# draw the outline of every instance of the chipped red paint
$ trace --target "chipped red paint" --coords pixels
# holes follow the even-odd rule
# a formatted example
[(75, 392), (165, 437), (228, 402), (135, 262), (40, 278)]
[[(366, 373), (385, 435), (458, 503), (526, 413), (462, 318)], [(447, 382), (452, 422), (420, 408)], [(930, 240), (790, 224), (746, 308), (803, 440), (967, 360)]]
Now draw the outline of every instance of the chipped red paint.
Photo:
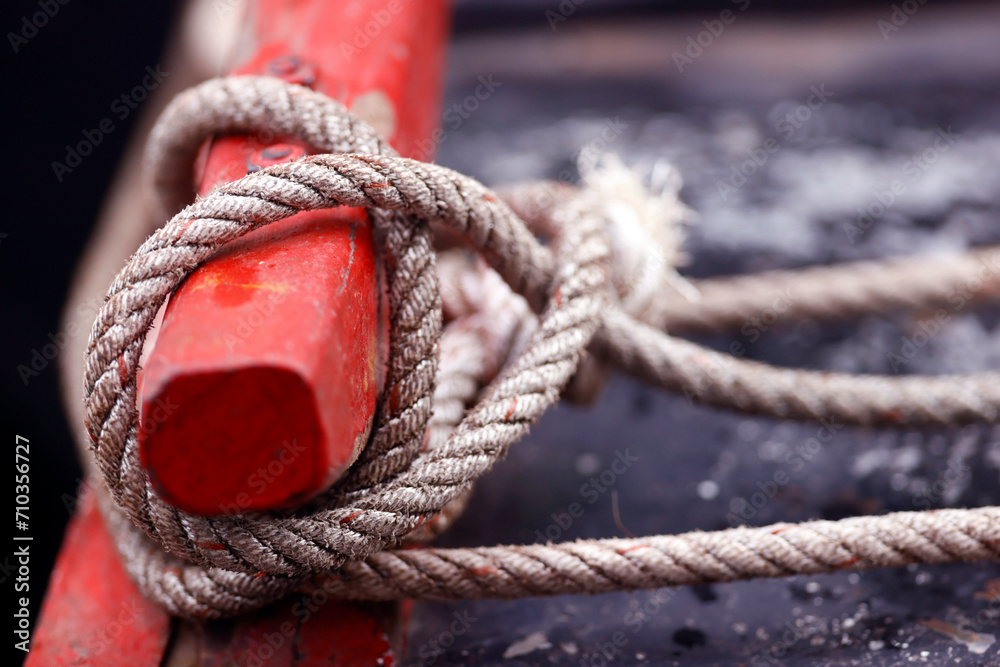
[(125, 572), (90, 493), (83, 493), (77, 504), (77, 511), (69, 525), (64, 543), (53, 572), (26, 663), (28, 667), (78, 667), (88, 666), (119, 667), (159, 667), (170, 635), (170, 619), (166, 613), (143, 597)]
[[(174, 505), (191, 512), (210, 515), (293, 506), (327, 488), (355, 458), (371, 427), (386, 341), (378, 332), (386, 323), (380, 305), (372, 228), (362, 210), (304, 212), (245, 236), (196, 269), (172, 296), (159, 329), (146, 342), (152, 351), (142, 373), (140, 447), (143, 462), (159, 492)], [(256, 10), (257, 52), (235, 72), (267, 74), (312, 87), (349, 105), (363, 97), (360, 111), (374, 114), (376, 124), (393, 125), (389, 140), (402, 154), (429, 158), (437, 116), (446, 16), (442, 0), (399, 2), (382, 0), (354, 3), (350, 13), (339, 4), (262, 0)], [(199, 193), (264, 167), (300, 157), (310, 148), (283, 136), (217, 136), (200, 164)], [(386, 17), (376, 34), (355, 43), (375, 15)]]

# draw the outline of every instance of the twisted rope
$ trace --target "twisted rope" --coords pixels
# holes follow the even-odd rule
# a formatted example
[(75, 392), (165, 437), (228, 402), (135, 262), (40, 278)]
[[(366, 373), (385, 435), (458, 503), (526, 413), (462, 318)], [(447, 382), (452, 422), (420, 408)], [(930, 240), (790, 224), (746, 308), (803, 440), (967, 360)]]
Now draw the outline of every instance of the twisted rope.
[[(490, 581), (495, 594), (590, 592), (685, 582), (667, 563), (682, 563), (696, 577), (776, 576), (844, 562), (841, 552), (773, 565), (780, 547), (755, 533), (719, 533), (645, 539), (662, 557), (616, 559), (613, 554), (632, 543), (617, 540), (564, 545), (428, 552), (425, 562), (387, 551), (408, 538), (431, 536), (464, 501), (474, 480), (490, 469), (560, 395), (590, 344), (626, 369), (672, 389), (697, 388), (697, 397), (714, 404), (793, 418), (836, 418), (851, 423), (941, 423), (996, 418), (1000, 395), (997, 374), (926, 379), (804, 375), (736, 360), (729, 374), (706, 373), (699, 360), (714, 354), (645, 326), (611, 304), (609, 212), (591, 197), (567, 197), (545, 215), (558, 236), (552, 250), (542, 245), (506, 203), (478, 182), (442, 167), (397, 157), (370, 129), (333, 101), (306, 88), (262, 77), (237, 77), (204, 83), (176, 99), (153, 132), (150, 157), (164, 209), (172, 211), (190, 194), (190, 164), (202, 140), (217, 132), (274, 132), (303, 139), (324, 153), (266, 169), (225, 185), (181, 210), (142, 244), (113, 282), (90, 335), (84, 381), (87, 422), (96, 466), (108, 489), (99, 502), (130, 572), (145, 593), (178, 615), (202, 617), (233, 615), (267, 604), (320, 573), (342, 572), (371, 580), (370, 571), (396, 572), (412, 583), (399, 583), (398, 592), (433, 597), (417, 571), (443, 572), (447, 561), (473, 579), (481, 559), (500, 557), (511, 582)], [(318, 500), (289, 516), (196, 516), (176, 510), (156, 495), (138, 460), (135, 374), (143, 342), (158, 308), (184, 278), (223, 245), (259, 227), (304, 210), (358, 205), (370, 209), (387, 268), (391, 337), (385, 391), (379, 402), (372, 439), (344, 479)], [(433, 224), (460, 234), (539, 316), (527, 342), (519, 346), (517, 325), (493, 336), (463, 320), (443, 332), (436, 260), (429, 228)], [(904, 549), (917, 562), (996, 557), (1000, 523), (996, 507), (909, 518), (881, 518), (857, 525), (887, 532), (880, 548), (858, 541), (858, 557), (875, 564), (896, 564), (887, 551)], [(919, 525), (922, 539), (899, 537), (907, 526)], [(689, 562), (699, 552), (709, 569), (696, 570)], [(413, 565), (407, 576), (396, 561)], [(456, 581), (450, 590), (472, 589)], [(804, 539), (815, 550), (820, 538)]]
[[(989, 246), (954, 255), (927, 256), (876, 261), (862, 261), (792, 270), (775, 270), (753, 274), (688, 281), (694, 289), (689, 291), (663, 290), (643, 319), (646, 324), (676, 333), (720, 333), (739, 330), (757, 320), (768, 326), (807, 319), (826, 321), (880, 314), (899, 309), (924, 310), (945, 309), (949, 314), (977, 302), (994, 301), (1000, 298), (1000, 246)], [(551, 235), (555, 233), (549, 221), (554, 211), (576, 195), (574, 188), (565, 183), (544, 181), (498, 190), (510, 206), (536, 233)]]
[(738, 329), (766, 314), (768, 327), (783, 321), (809, 319), (827, 321), (866, 315), (875, 315), (898, 309), (944, 310), (950, 314), (972, 302), (994, 300), (1000, 297), (1000, 247), (992, 246), (954, 256), (907, 258), (884, 261), (853, 262), (847, 265), (815, 267), (794, 271), (775, 271), (743, 276), (695, 281), (699, 298), (691, 300), (678, 295), (661, 299), (649, 323), (675, 332), (706, 333)]
[(938, 563), (1000, 559), (1000, 507), (965, 510), (940, 510), (936, 512), (910, 512), (793, 524), (624, 539), (582, 540), (564, 543), (453, 549), (427, 549), (383, 552), (343, 568), (341, 577), (324, 584), (330, 595), (354, 599), (413, 599), (446, 600), (516, 597), (609, 592), (835, 572), (840, 570), (903, 566), (915, 563)]

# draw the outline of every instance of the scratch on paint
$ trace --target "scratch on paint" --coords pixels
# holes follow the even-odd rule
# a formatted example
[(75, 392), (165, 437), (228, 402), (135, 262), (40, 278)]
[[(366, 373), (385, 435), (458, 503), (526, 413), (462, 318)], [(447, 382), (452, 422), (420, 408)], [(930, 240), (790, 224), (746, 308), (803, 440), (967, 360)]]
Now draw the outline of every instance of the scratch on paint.
[(342, 282), (337, 292), (338, 296), (343, 293), (347, 285), (354, 258), (356, 246), (356, 223), (352, 222), (350, 225), (349, 237), (350, 245), (350, 250), (348, 263), (347, 267), (343, 270), (342, 277)]
[(227, 282), (223, 276), (214, 274), (203, 275), (200, 280), (189, 288), (191, 291), (195, 291), (204, 289), (222, 287), (236, 287), (246, 289), (261, 290), (282, 293), (289, 291), (290, 287), (284, 284), (235, 283), (231, 282)]

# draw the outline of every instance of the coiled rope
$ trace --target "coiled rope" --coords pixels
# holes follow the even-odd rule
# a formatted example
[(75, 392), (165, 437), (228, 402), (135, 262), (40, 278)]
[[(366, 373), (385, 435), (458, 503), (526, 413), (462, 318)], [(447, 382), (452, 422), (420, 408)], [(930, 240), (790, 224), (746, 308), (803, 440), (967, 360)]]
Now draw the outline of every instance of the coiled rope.
[[(597, 359), (706, 403), (783, 418), (836, 420), (850, 424), (943, 424), (996, 420), (1000, 414), (1000, 373), (926, 378), (851, 376), (779, 369), (713, 352), (670, 336), (626, 313), (612, 276), (631, 274), (612, 265), (611, 212), (590, 192), (558, 197), (528, 222), (558, 232), (547, 247), (498, 195), (468, 177), (439, 166), (398, 157), (371, 129), (337, 103), (307, 88), (264, 77), (233, 77), (209, 81), (179, 96), (163, 114), (152, 135), (147, 155), (163, 207), (172, 212), (191, 197), (191, 166), (200, 144), (213, 133), (270, 131), (305, 141), (324, 153), (268, 168), (226, 185), (185, 207), (143, 243), (113, 282), (90, 335), (84, 381), (87, 425), (97, 471), (108, 489), (98, 500), (129, 572), (145, 594), (180, 616), (211, 618), (237, 614), (268, 604), (322, 574), (336, 594), (352, 598), (452, 598), (598, 592), (913, 563), (1000, 559), (1000, 507), (922, 512), (686, 535), (478, 549), (390, 551), (406, 540), (426, 540), (460, 509), (475, 479), (489, 470), (559, 396), (585, 359)], [(305, 210), (359, 205), (369, 210), (386, 261), (391, 331), (387, 376), (371, 440), (345, 477), (317, 501), (288, 516), (196, 516), (179, 511), (158, 498), (138, 461), (136, 369), (146, 334), (160, 305), (190, 272), (223, 245), (254, 229)], [(539, 317), (524, 313), (496, 331), (463, 317), (442, 328), (442, 303), (431, 226), (446, 228), (463, 237)], [(912, 305), (940, 299), (940, 284), (894, 280), (851, 302), (842, 298), (840, 311), (870, 312), (873, 302)], [(937, 273), (939, 282), (981, 276), (978, 261)], [(836, 290), (816, 280), (811, 300)], [(740, 307), (731, 306), (715, 323), (731, 322)], [(995, 248), (985, 261), (1000, 264)]]

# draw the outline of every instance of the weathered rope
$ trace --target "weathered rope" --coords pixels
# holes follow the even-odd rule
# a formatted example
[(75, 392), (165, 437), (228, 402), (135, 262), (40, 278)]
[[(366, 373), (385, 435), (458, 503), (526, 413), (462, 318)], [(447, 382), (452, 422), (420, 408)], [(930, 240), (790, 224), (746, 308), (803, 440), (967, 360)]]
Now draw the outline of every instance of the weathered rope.
[(915, 376), (894, 377), (844, 374), (781, 368), (712, 351), (682, 339), (667, 336), (614, 310), (604, 316), (601, 342), (614, 341), (602, 348), (615, 366), (637, 377), (702, 403), (784, 418), (824, 420), (841, 424), (864, 425), (889, 424), (954, 424), (982, 421), (993, 422), (1000, 416), (1000, 373), (992, 372), (965, 375)]
[[(151, 159), (164, 207), (172, 212), (190, 189), (190, 164), (200, 142), (215, 132), (273, 132), (304, 139), (324, 154), (272, 167), (223, 186), (180, 211), (140, 246), (113, 283), (91, 333), (84, 382), (87, 422), (97, 467), (109, 491), (100, 502), (130, 572), (145, 593), (177, 614), (208, 618), (239, 613), (273, 601), (317, 573), (361, 573), (405, 556), (383, 553), (421, 531), (464, 501), (473, 481), (488, 470), (559, 397), (593, 339), (597, 351), (639, 375), (714, 404), (793, 418), (834, 418), (851, 423), (944, 423), (997, 418), (1000, 395), (998, 373), (929, 379), (810, 376), (735, 360), (728, 373), (708, 372), (702, 362), (716, 354), (676, 340), (637, 321), (613, 305), (607, 211), (591, 197), (567, 197), (545, 215), (558, 234), (550, 251), (498, 196), (475, 181), (442, 167), (396, 157), (371, 129), (333, 101), (305, 88), (262, 77), (236, 77), (208, 82), (180, 96), (165, 113), (152, 136)], [(289, 516), (263, 518), (257, 515), (203, 517), (180, 512), (157, 497), (138, 462), (135, 373), (144, 338), (160, 305), (185, 276), (221, 246), (258, 227), (303, 211), (343, 205), (369, 208), (386, 259), (391, 330), (387, 378), (371, 441), (347, 475), (319, 501)], [(590, 592), (683, 583), (664, 563), (683, 563), (710, 547), (721, 560), (696, 574), (716, 580), (820, 570), (856, 557), (872, 564), (896, 564), (887, 552), (902, 549), (917, 562), (997, 557), (1000, 521), (995, 508), (867, 519), (875, 523), (844, 524), (844, 534), (878, 527), (881, 547), (862, 543), (845, 558), (813, 537), (795, 546), (805, 554), (827, 554), (829, 558), (784, 559), (770, 571), (752, 563), (774, 562), (777, 545), (733, 531), (644, 539), (643, 544), (663, 546), (661, 566), (651, 560), (641, 578), (643, 548), (623, 561), (611, 556), (627, 541), (615, 540), (556, 546), (497, 548), (512, 579), (496, 591)], [(441, 302), (429, 224), (445, 227), (462, 236), (540, 316), (524, 344), (513, 324), (495, 338), (462, 319), (441, 333)], [(440, 550), (426, 556), (456, 563), (473, 562), (472, 552)], [(431, 598), (414, 579), (398, 589)], [(605, 577), (605, 584), (582, 572), (587, 568)], [(920, 539), (902, 536), (919, 525)], [(523, 561), (538, 556), (545, 568)], [(795, 378), (807, 377), (805, 394)]]
[[(676, 333), (715, 333), (737, 331), (756, 320), (770, 327), (780, 323), (807, 319), (829, 321), (884, 313), (901, 309), (932, 311), (943, 308), (949, 315), (975, 302), (996, 301), (1000, 296), (1000, 246), (987, 246), (962, 253), (853, 262), (828, 266), (814, 266), (796, 270), (776, 270), (752, 274), (688, 281), (694, 289), (688, 291), (662, 290), (652, 309), (641, 318), (646, 324)], [(547, 221), (553, 211), (575, 195), (575, 189), (566, 183), (545, 181), (498, 190), (512, 209), (538, 233), (552, 234)]]
[(422, 599), (447, 600), (592, 593), (714, 583), (769, 577), (829, 573), (841, 570), (904, 566), (911, 564), (1000, 559), (1000, 508), (991, 507), (969, 510), (940, 510), (936, 512), (908, 512), (825, 521), (626, 539), (583, 540), (563, 543), (452, 549), (426, 549), (383, 552), (344, 567), (342, 577), (325, 584), (333, 596), (357, 599)]
[(992, 246), (953, 256), (904, 258), (887, 261), (868, 261), (790, 271), (776, 271), (736, 277), (700, 280), (694, 283), (699, 296), (694, 301), (670, 294), (657, 303), (659, 311), (648, 321), (651, 325), (679, 332), (703, 333), (738, 329), (765, 314), (770, 327), (778, 322), (808, 319), (824, 321), (879, 314), (898, 309), (944, 310), (950, 314), (976, 301), (996, 300), (1000, 295), (1000, 247)]

